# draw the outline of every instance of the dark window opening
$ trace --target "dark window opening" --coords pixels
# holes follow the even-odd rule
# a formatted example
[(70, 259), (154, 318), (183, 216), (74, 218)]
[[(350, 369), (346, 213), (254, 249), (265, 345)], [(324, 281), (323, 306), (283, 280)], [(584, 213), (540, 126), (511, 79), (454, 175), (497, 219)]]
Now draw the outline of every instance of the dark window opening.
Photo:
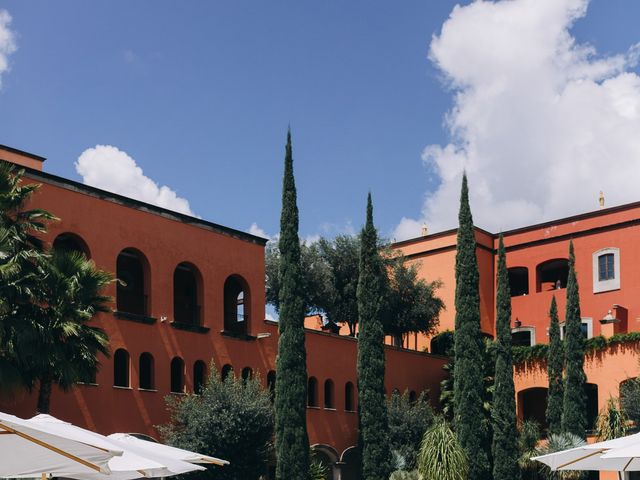
[(129, 354), (126, 350), (122, 349), (117, 349), (114, 355), (114, 386), (123, 387), (130, 387), (129, 371), (130, 373), (130, 359)]
[(78, 236), (74, 234), (70, 233), (62, 233), (56, 237), (53, 243), (53, 248), (58, 251), (65, 252), (75, 252), (83, 254), (86, 258), (90, 258), (89, 250), (87, 244)]
[(176, 268), (174, 272), (174, 319), (176, 322), (194, 325), (201, 325), (201, 317), (199, 301), (198, 274), (194, 267), (186, 263), (181, 263)]
[(355, 411), (354, 406), (354, 386), (352, 382), (347, 382), (345, 385), (345, 410), (350, 412)]
[(410, 403), (415, 403), (417, 400), (417, 395), (415, 391), (410, 391), (409, 395), (409, 399)]
[(308, 379), (307, 402), (308, 407), (318, 407), (317, 396), (317, 381), (315, 377), (311, 377)]
[(598, 401), (598, 386), (595, 384), (585, 383), (586, 407), (587, 430), (593, 429), (599, 412)]
[(524, 267), (516, 267), (508, 269), (508, 276), (510, 291), (511, 296), (520, 296), (529, 294), (528, 268)]
[(123, 312), (140, 315), (148, 315), (148, 300), (146, 287), (145, 268), (145, 261), (141, 254), (131, 249), (125, 249), (117, 256), (116, 275), (118, 280), (117, 287), (117, 310)]
[(528, 330), (522, 330), (520, 331), (512, 332), (512, 346), (532, 346), (532, 331)]
[(139, 388), (148, 390), (152, 390), (155, 388), (154, 381), (154, 360), (152, 354), (145, 352), (140, 355), (139, 362)]
[(198, 394), (202, 393), (205, 386), (206, 380), (206, 365), (204, 361), (199, 360), (194, 363), (193, 372), (193, 389), (194, 393)]
[(539, 424), (541, 431), (547, 431), (548, 425), (546, 418), (547, 398), (547, 388), (537, 387), (524, 390), (518, 393), (518, 406), (521, 420), (533, 420)]
[(567, 259), (554, 259), (538, 265), (537, 270), (537, 292), (559, 289), (566, 288), (569, 268)]
[(267, 377), (267, 387), (270, 393), (272, 401), (273, 401), (275, 397), (276, 377), (276, 372), (272, 370), (268, 372)]
[(329, 379), (324, 382), (324, 409), (334, 409), (334, 384), (332, 380)]
[(244, 367), (241, 373), (241, 377), (244, 382), (245, 382), (253, 378), (253, 372), (251, 368), (249, 367)]
[(171, 393), (184, 393), (184, 361), (179, 357), (174, 357), (171, 362), (170, 368), (170, 372), (171, 376), (170, 383)]
[(224, 290), (224, 330), (236, 334), (247, 334), (248, 330), (249, 314), (249, 307), (250, 303), (249, 298), (248, 288), (245, 281), (237, 275), (233, 275), (225, 281)]
[[(585, 322), (581, 322), (581, 333), (584, 339), (588, 339), (589, 337), (589, 323)], [(566, 324), (564, 323), (560, 325), (561, 329), (561, 333), (563, 340), (566, 336)]]
[(614, 259), (614, 254), (610, 253), (608, 254), (603, 254), (598, 257), (598, 269), (599, 281), (611, 280), (615, 278)]
[(222, 367), (221, 372), (221, 378), (224, 382), (229, 376), (229, 375), (233, 373), (233, 369), (232, 365), (228, 364), (226, 364)]

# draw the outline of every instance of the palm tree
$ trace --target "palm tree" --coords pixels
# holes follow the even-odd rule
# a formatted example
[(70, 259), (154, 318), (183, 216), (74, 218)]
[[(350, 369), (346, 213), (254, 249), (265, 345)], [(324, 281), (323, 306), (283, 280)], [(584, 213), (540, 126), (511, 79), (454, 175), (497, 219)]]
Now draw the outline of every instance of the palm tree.
[(22, 183), (23, 170), (17, 170), (14, 165), (0, 161), (0, 390), (5, 394), (13, 391), (21, 384), (20, 371), (17, 364), (16, 340), (30, 319), (27, 313), (31, 304), (34, 300), (42, 273), (40, 262), (43, 258), (43, 245), (37, 234), (44, 232), (48, 221), (56, 219), (50, 212), (39, 209), (27, 209), (27, 204), (39, 185)]
[(460, 445), (455, 434), (443, 419), (439, 419), (426, 431), (422, 441), (421, 449), (418, 458), (418, 470), (420, 477), (424, 480), (466, 480), (469, 466), (468, 459), (464, 450)]
[(105, 287), (114, 280), (111, 274), (97, 268), (93, 262), (86, 259), (82, 253), (52, 250), (51, 254), (42, 264), (44, 274), (41, 284), (41, 297), (39, 302), (32, 305), (33, 315), (31, 325), (18, 337), (19, 352), (26, 352), (20, 361), (28, 388), (38, 387), (38, 413), (49, 413), (52, 385), (56, 384), (65, 391), (76, 383), (93, 377), (99, 365), (98, 354), (108, 355), (108, 337), (102, 329), (88, 324), (98, 312), (110, 312), (111, 297), (102, 294)]

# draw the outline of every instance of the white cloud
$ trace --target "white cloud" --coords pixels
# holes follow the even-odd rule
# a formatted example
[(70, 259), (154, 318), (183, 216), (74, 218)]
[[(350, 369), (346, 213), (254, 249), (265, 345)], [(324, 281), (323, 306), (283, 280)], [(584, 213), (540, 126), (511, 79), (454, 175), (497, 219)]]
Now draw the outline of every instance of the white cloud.
[(15, 40), (15, 34), (10, 28), (12, 18), (6, 10), (0, 10), (0, 76), (9, 70), (9, 56), (16, 51), (17, 48)]
[(178, 212), (190, 215), (194, 215), (187, 200), (178, 196), (175, 191), (166, 186), (159, 186), (155, 181), (144, 175), (142, 170), (127, 153), (109, 145), (97, 145), (93, 148), (89, 148), (82, 153), (75, 164), (76, 172), (83, 177), (83, 183), (95, 187)]
[(456, 226), (461, 173), (467, 169), (471, 192), (472, 211), (476, 225), (495, 231), (507, 229), (595, 209), (600, 189), (604, 191), (608, 206), (640, 199), (637, 187), (640, 180), (640, 78), (632, 69), (638, 64), (639, 46), (634, 44), (626, 53), (602, 56), (590, 45), (578, 43), (570, 31), (572, 24), (587, 13), (588, 0), (515, 0), (495, 2), (478, 1), (466, 6), (454, 8), (439, 34), (432, 38), (429, 57), (441, 72), (453, 96), (453, 105), (445, 118), (445, 127), (452, 138), (448, 145), (429, 145), (424, 150), (423, 159), (427, 167), (439, 176), (441, 183), (435, 191), (427, 196), (419, 219), (402, 219), (395, 232), (396, 239), (418, 236), (424, 221), (432, 232)]
[(256, 222), (253, 222), (250, 227), (248, 231), (250, 234), (269, 239), (271, 239), (271, 236), (266, 233), (263, 229), (258, 226)]

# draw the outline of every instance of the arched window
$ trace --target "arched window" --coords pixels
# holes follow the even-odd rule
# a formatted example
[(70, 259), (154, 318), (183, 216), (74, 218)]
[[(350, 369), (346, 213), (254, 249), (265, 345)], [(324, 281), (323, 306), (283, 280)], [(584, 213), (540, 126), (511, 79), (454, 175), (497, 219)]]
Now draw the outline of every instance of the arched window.
[(410, 391), (409, 394), (409, 399), (410, 403), (415, 403), (417, 400), (417, 395), (415, 391)]
[(532, 420), (538, 423), (538, 424), (542, 430), (546, 430), (548, 427), (546, 416), (547, 400), (547, 395), (548, 389), (543, 387), (533, 387), (521, 391), (517, 393), (519, 416), (521, 420)]
[(537, 277), (537, 292), (566, 288), (569, 268), (567, 259), (553, 259), (539, 264), (536, 269)]
[(114, 381), (113, 385), (119, 387), (130, 387), (130, 360), (129, 353), (124, 349), (117, 349), (114, 355)]
[(193, 372), (193, 390), (195, 394), (201, 394), (204, 388), (206, 380), (206, 365), (204, 361), (199, 360), (194, 363)]
[(122, 312), (145, 316), (149, 314), (148, 290), (148, 275), (149, 269), (147, 260), (141, 253), (136, 250), (128, 248), (120, 252), (117, 258), (116, 272), (116, 276), (118, 280), (117, 287), (117, 311)]
[(512, 346), (532, 346), (536, 344), (535, 333), (535, 327), (521, 327), (512, 329)]
[(252, 379), (253, 375), (252, 369), (249, 367), (244, 367), (241, 373), (241, 377), (244, 382), (248, 381), (248, 380)]
[(520, 296), (529, 294), (529, 290), (528, 269), (525, 267), (513, 267), (508, 269), (508, 276), (510, 291), (511, 296)]
[(272, 370), (268, 372), (267, 377), (267, 387), (270, 392), (271, 396), (272, 400), (273, 399), (275, 394), (276, 378), (276, 371)]
[(351, 412), (355, 411), (354, 398), (354, 386), (352, 382), (347, 382), (345, 385), (345, 407), (344, 405), (345, 410)]
[(324, 384), (324, 409), (334, 409), (334, 385), (333, 380), (327, 379)]
[(152, 390), (155, 388), (154, 369), (154, 358), (149, 352), (145, 352), (140, 355), (139, 362), (139, 388), (146, 390)]
[(221, 378), (223, 381), (226, 380), (229, 375), (233, 373), (233, 369), (232, 365), (228, 364), (226, 364), (222, 367), (221, 372)]
[(245, 280), (238, 275), (232, 275), (225, 280), (224, 289), (224, 330), (231, 333), (238, 334), (247, 334), (248, 331), (250, 298), (248, 286)]
[(184, 361), (179, 357), (174, 357), (171, 362), (170, 369), (171, 376), (170, 387), (172, 393), (184, 393)]
[(90, 258), (90, 252), (86, 242), (82, 238), (75, 234), (67, 232), (61, 234), (56, 237), (53, 243), (53, 248), (58, 251), (69, 252), (75, 252), (82, 253), (86, 258)]
[(317, 388), (317, 379), (314, 377), (309, 377), (308, 381), (307, 400), (307, 405), (310, 407), (318, 407), (318, 403), (317, 399), (318, 395)]
[(200, 287), (200, 274), (193, 265), (183, 262), (177, 266), (174, 272), (174, 322), (195, 325), (201, 325), (201, 309), (199, 300), (201, 296)]

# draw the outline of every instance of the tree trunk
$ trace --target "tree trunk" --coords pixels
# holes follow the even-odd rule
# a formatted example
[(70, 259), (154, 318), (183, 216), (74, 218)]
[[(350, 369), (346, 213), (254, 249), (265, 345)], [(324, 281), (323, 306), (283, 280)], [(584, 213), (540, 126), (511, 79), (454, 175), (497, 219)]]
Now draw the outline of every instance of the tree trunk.
[(47, 372), (40, 377), (39, 382), (39, 387), (37, 407), (37, 413), (45, 414), (49, 414), (50, 410), (50, 403), (52, 388), (52, 378), (51, 374)]

